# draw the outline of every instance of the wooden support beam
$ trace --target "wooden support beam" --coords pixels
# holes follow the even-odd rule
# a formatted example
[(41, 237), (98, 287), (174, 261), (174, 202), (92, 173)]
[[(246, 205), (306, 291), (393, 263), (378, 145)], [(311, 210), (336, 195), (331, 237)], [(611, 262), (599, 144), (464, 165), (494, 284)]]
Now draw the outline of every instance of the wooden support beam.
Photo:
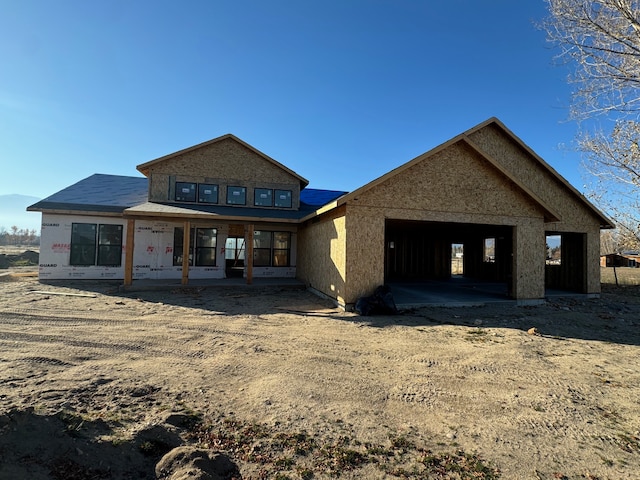
[(182, 263), (182, 276), (181, 285), (187, 285), (189, 280), (189, 256), (191, 239), (190, 238), (190, 234), (191, 222), (187, 219), (183, 224), (183, 240)]
[(254, 224), (249, 224), (247, 229), (246, 240), (247, 243), (245, 259), (246, 269), (246, 282), (248, 285), (252, 284), (253, 276), (253, 260), (254, 252), (253, 248), (254, 240)]
[(124, 273), (124, 285), (128, 286), (132, 285), (133, 257), (134, 249), (135, 227), (135, 219), (128, 219), (127, 224), (126, 243)]

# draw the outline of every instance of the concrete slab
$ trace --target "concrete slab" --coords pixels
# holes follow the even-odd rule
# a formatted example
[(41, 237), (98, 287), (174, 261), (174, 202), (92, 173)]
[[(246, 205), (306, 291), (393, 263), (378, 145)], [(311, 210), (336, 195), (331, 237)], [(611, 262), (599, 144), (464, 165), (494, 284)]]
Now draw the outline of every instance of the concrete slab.
[(412, 308), (426, 305), (455, 307), (462, 306), (480, 306), (490, 303), (510, 303), (516, 306), (516, 300), (508, 297), (506, 284), (496, 283), (475, 282), (462, 278), (455, 277), (450, 280), (442, 281), (406, 282), (390, 283), (395, 302), (398, 308)]

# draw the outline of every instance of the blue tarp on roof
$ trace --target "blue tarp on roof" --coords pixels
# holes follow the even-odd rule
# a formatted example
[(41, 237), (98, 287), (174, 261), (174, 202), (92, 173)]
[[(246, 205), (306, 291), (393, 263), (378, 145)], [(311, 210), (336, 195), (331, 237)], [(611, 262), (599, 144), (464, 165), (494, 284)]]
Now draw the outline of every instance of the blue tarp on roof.
[(346, 194), (347, 192), (331, 190), (325, 190), (304, 188), (300, 193), (300, 202), (312, 206), (320, 207), (329, 203)]
[[(32, 211), (51, 210), (90, 211), (115, 213), (145, 203), (148, 198), (148, 179), (144, 177), (136, 177), (100, 174), (94, 174), (28, 207)], [(304, 188), (301, 192), (300, 197), (301, 205), (298, 211), (277, 209), (271, 210), (213, 205), (181, 204), (170, 202), (166, 204), (188, 209), (225, 215), (248, 216), (262, 216), (274, 218), (301, 218), (320, 207), (338, 198), (348, 192)]]

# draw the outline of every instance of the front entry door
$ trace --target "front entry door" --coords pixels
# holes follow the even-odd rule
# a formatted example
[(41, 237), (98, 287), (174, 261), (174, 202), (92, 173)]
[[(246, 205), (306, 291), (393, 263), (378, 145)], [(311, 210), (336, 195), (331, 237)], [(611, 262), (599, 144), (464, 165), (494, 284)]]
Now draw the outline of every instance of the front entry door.
[(243, 277), (245, 264), (245, 240), (243, 236), (229, 236), (226, 241), (225, 248), (225, 257), (226, 275), (228, 278), (233, 277)]

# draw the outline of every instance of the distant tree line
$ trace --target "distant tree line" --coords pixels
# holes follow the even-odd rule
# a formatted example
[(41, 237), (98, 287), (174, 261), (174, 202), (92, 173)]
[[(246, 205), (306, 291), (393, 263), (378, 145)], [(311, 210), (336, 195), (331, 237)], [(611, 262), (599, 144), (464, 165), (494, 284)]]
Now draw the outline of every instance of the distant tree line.
[(36, 229), (22, 229), (15, 225), (10, 227), (8, 232), (4, 227), (0, 227), (0, 245), (39, 245), (40, 241), (40, 237)]

